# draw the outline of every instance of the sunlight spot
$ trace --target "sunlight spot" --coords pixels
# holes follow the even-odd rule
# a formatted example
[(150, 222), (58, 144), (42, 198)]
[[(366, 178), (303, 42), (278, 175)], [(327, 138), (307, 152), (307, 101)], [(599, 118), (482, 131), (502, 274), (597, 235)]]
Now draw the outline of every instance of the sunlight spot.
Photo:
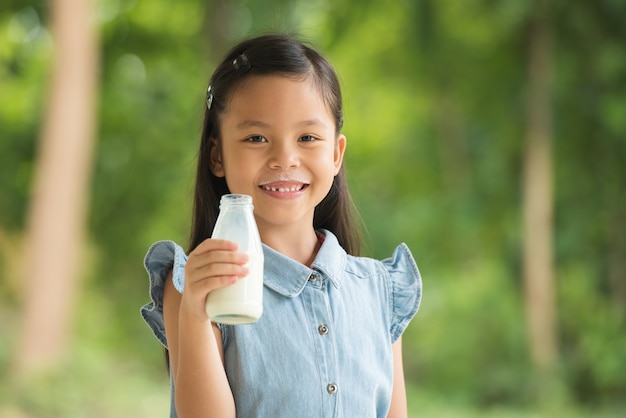
[(39, 17), (36, 11), (31, 6), (18, 12), (12, 17), (8, 27), (8, 36), (13, 42), (20, 43), (25, 43), (33, 41), (38, 36), (41, 31), (41, 26)]
[(123, 54), (117, 61), (115, 65), (115, 74), (123, 80), (135, 84), (142, 84), (146, 79), (146, 69), (143, 61), (137, 55), (131, 54)]
[(101, 23), (106, 23), (112, 21), (117, 18), (120, 14), (125, 13), (130, 11), (134, 8), (136, 4), (136, 0), (120, 1), (122, 0), (109, 0), (98, 2), (98, 5), (96, 13), (97, 21)]

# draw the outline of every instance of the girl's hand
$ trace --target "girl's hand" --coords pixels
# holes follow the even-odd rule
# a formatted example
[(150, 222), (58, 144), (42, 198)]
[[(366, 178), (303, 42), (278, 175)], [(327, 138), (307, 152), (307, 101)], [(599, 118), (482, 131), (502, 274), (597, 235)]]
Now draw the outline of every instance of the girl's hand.
[(209, 238), (202, 242), (189, 254), (185, 270), (185, 280), (181, 303), (181, 309), (185, 309), (191, 317), (200, 321), (207, 321), (208, 317), (205, 310), (206, 296), (212, 291), (232, 284), (248, 274), (248, 268), (243, 265), (248, 262), (248, 254), (237, 252), (238, 247), (236, 243), (230, 241), (213, 239)]

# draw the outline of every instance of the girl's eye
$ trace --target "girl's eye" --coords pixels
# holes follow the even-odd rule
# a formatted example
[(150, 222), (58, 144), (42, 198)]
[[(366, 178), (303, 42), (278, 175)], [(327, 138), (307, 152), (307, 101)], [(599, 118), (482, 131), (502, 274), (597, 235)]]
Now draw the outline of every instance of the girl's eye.
[(247, 140), (248, 142), (259, 143), (265, 142), (267, 141), (266, 138), (260, 135), (256, 135), (254, 136), (248, 137)]
[(317, 140), (317, 138), (311, 135), (304, 135), (300, 137), (300, 141), (303, 142), (312, 142), (316, 140)]

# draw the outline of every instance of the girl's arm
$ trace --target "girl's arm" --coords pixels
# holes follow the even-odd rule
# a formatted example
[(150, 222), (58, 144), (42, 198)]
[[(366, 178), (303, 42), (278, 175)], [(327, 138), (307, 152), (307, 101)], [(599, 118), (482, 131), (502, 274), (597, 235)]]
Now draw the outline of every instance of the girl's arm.
[(185, 281), (184, 290), (181, 295), (174, 287), (170, 272), (166, 280), (163, 305), (164, 323), (168, 344), (170, 364), (175, 388), (175, 405), (179, 418), (212, 416), (227, 417), (235, 417), (235, 407), (232, 393), (226, 377), (223, 362), (223, 352), (221, 333), (218, 327), (210, 322), (205, 312), (205, 300), (210, 291), (232, 283), (245, 274), (246, 256), (235, 252), (236, 245), (227, 241), (209, 239), (200, 244), (189, 256), (185, 270)]
[(388, 414), (388, 418), (407, 418), (408, 414), (407, 409), (407, 401), (403, 368), (402, 355), (402, 342), (401, 337), (392, 345), (393, 354), (394, 374), (392, 396), (390, 409)]

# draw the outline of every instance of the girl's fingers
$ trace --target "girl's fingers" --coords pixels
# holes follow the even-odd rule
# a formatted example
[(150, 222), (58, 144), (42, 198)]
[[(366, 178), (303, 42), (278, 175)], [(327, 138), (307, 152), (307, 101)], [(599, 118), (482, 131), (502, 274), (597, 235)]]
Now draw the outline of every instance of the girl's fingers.
[(213, 264), (188, 272), (189, 283), (191, 284), (213, 279), (213, 278), (226, 276), (239, 277), (245, 277), (248, 273), (248, 268), (242, 265), (221, 263)]
[(247, 254), (237, 252), (238, 247), (236, 243), (224, 240), (207, 239), (200, 244), (189, 254), (185, 269), (185, 289), (183, 293), (184, 304), (199, 318), (205, 318), (204, 306), (207, 295), (214, 290), (233, 284), (248, 274), (248, 269), (245, 265), (249, 258)]
[(218, 264), (222, 263), (231, 264), (242, 265), (248, 262), (249, 256), (244, 253), (240, 253), (232, 251), (226, 251), (217, 250), (199, 254), (191, 254), (188, 258), (187, 265), (190, 270), (200, 269), (212, 264)]
[(238, 245), (234, 242), (226, 240), (208, 238), (201, 242), (189, 255), (195, 254), (197, 255), (212, 251), (218, 250), (227, 251), (235, 251), (238, 249)]
[(194, 253), (190, 254), (185, 269), (186, 283), (188, 287), (193, 287), (195, 293), (197, 291), (203, 293), (227, 285), (248, 274), (248, 268), (244, 266), (248, 259), (248, 255), (244, 253), (238, 253), (234, 251), (216, 250), (210, 251), (198, 254)]
[(205, 306), (207, 295), (213, 291), (233, 284), (238, 280), (248, 274), (248, 268), (242, 265), (223, 263), (214, 263), (190, 272), (185, 271), (185, 288), (182, 299), (184, 305), (192, 312), (194, 316), (201, 320), (207, 320)]

